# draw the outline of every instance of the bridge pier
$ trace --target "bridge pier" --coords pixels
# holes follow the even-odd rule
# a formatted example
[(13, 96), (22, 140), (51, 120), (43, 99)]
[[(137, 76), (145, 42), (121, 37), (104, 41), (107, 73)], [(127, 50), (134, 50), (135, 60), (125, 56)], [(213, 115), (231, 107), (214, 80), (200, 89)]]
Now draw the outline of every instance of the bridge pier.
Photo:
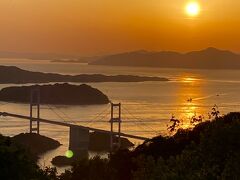
[(77, 126), (73, 125), (70, 126), (69, 137), (69, 150), (71, 150), (73, 152), (74, 156), (73, 158), (84, 157), (88, 157), (89, 139), (89, 130), (87, 129), (83, 129)]

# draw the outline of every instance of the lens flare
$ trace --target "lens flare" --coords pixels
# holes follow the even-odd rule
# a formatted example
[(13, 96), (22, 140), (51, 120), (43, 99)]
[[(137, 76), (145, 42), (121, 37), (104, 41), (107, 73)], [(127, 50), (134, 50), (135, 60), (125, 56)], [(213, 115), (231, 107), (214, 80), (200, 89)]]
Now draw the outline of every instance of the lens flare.
[(65, 156), (70, 159), (70, 157), (71, 159), (74, 155), (73, 151), (69, 150), (67, 152), (66, 150)]

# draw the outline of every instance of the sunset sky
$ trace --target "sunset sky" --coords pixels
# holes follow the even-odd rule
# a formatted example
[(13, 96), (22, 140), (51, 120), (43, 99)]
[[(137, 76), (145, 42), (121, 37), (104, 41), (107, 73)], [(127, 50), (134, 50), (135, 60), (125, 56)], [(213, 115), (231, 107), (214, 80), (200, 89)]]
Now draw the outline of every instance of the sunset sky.
[(186, 14), (185, 9), (188, 0), (0, 0), (0, 51), (35, 52), (57, 53), (68, 54), (91, 55), (105, 54), (143, 49), (150, 50), (167, 50), (186, 51), (205, 48), (211, 46), (223, 49), (228, 49), (236, 52), (240, 52), (240, 0), (198, 0), (202, 10), (197, 16), (191, 17)]

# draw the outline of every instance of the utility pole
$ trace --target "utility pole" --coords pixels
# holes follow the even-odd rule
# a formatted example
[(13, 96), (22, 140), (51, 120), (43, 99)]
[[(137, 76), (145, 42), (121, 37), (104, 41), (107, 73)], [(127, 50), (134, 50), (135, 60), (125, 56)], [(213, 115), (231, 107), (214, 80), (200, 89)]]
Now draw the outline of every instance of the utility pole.
[[(112, 153), (115, 149), (119, 149), (121, 145), (121, 103), (116, 104), (112, 103), (111, 104), (111, 117), (110, 122), (111, 128), (110, 145), (111, 151)], [(117, 134), (118, 132), (117, 136), (114, 132), (114, 124), (117, 124)], [(117, 113), (113, 113), (116, 111), (117, 108)]]
[[(38, 88), (34, 88), (36, 89), (31, 89), (30, 96), (30, 133), (35, 133), (39, 134), (39, 126), (40, 110), (40, 89)], [(36, 110), (35, 113), (37, 120), (34, 119), (35, 115), (34, 117), (34, 110)]]

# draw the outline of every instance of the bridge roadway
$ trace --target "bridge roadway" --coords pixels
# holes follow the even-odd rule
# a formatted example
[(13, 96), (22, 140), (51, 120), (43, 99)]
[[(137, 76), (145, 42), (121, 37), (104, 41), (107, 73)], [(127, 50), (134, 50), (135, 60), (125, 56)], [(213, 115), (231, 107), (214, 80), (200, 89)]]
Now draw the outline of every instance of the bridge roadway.
[[(63, 122), (61, 122), (50, 120), (39, 118), (32, 118), (33, 121), (38, 121), (43, 123), (47, 123), (50, 124), (62, 126), (69, 127), (75, 126), (79, 128), (96, 132), (104, 133), (109, 134), (111, 134), (111, 132), (109, 131), (95, 128), (82, 126), (81, 125), (77, 125)], [(15, 114), (4, 112), (0, 112), (0, 116), (11, 117), (13, 117), (23, 119), (29, 120), (32, 119), (28, 116), (21, 115)], [(120, 133), (120, 136), (123, 137), (136, 139), (141, 140), (148, 140), (149, 138), (138, 136), (122, 133)], [(115, 132), (112, 133), (115, 135), (119, 135), (119, 133)]]

